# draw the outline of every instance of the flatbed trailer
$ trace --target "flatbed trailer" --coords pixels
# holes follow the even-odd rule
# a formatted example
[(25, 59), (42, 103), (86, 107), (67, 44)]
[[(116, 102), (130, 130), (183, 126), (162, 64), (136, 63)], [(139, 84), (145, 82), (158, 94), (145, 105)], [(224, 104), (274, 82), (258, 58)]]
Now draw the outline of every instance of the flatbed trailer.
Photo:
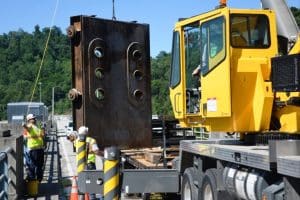
[[(186, 182), (192, 185), (191, 188), (195, 187), (194, 192), (198, 188), (198, 191), (191, 195), (197, 200), (199, 194), (201, 200), (206, 194), (205, 185), (209, 183), (202, 183), (208, 179), (213, 193), (214, 200), (220, 194), (229, 199), (299, 199), (300, 187), (300, 167), (299, 140), (269, 141), (269, 145), (246, 145), (237, 140), (220, 140), (196, 141), (181, 141), (180, 148), (180, 166), (179, 170), (183, 177), (188, 177)], [(194, 182), (203, 187), (199, 188), (193, 184)], [(194, 174), (190, 177), (184, 174)], [(181, 189), (185, 188), (184, 183)]]
[[(181, 194), (181, 199), (189, 199), (186, 195), (190, 195), (191, 199), (207, 199), (211, 193), (213, 199), (249, 199), (253, 200), (257, 199), (280, 200), (289, 199), (296, 200), (300, 198), (300, 140), (270, 141), (270, 145), (245, 145), (238, 140), (224, 139), (218, 140), (185, 140), (181, 141), (179, 149), (179, 156), (174, 159), (170, 164), (168, 169), (164, 168), (162, 163), (155, 166), (152, 163), (145, 161), (141, 151), (128, 150), (121, 155), (120, 178), (119, 192), (130, 194), (134, 194), (138, 193), (142, 194), (161, 193), (168, 197), (168, 195)], [(79, 189), (83, 192), (91, 192), (95, 193), (103, 191), (103, 182), (100, 184), (86, 184), (104, 180), (104, 171), (84, 171), (79, 175), (80, 179)], [(135, 167), (126, 168), (126, 164), (130, 164)]]
[[(126, 159), (127, 164), (131, 165), (133, 168), (140, 169), (169, 169), (173, 167), (173, 162), (172, 164), (173, 159), (177, 157), (179, 153), (179, 146), (173, 146), (175, 147), (168, 148), (164, 150), (163, 148), (159, 147), (153, 148), (137, 149), (125, 150), (121, 150), (121, 156)], [(166, 156), (164, 156), (164, 151), (166, 152)], [(166, 162), (164, 164), (164, 160), (165, 158)]]

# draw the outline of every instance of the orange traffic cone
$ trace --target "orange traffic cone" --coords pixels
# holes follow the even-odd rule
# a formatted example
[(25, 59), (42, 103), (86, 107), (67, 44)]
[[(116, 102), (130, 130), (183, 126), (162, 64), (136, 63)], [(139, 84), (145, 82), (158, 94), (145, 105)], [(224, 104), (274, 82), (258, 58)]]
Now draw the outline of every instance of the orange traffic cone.
[(73, 176), (72, 181), (72, 186), (69, 200), (78, 200), (78, 188), (76, 178), (77, 177)]
[(90, 200), (89, 195), (89, 193), (85, 193), (85, 198), (83, 199), (87, 200)]

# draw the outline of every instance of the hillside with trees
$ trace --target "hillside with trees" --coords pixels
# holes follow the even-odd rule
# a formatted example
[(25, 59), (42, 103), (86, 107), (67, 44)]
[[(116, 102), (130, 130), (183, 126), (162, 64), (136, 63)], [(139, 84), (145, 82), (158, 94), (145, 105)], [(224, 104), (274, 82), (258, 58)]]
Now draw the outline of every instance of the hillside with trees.
[[(32, 33), (25, 32), (21, 29), (17, 31), (12, 31), (6, 34), (0, 35), (0, 120), (6, 119), (6, 106), (8, 102), (30, 101), (31, 95), (34, 88), (35, 82), (43, 54), (44, 48), (50, 28), (41, 28), (37, 25)], [(70, 42), (67, 36), (57, 27), (53, 27), (48, 47), (42, 67), (39, 80), (36, 82), (41, 82), (41, 91), (42, 101), (51, 109), (52, 91), (52, 87), (55, 87), (55, 113), (71, 113), (71, 104), (66, 95), (71, 87), (71, 59)], [(153, 113), (158, 114), (171, 114), (171, 109), (168, 97), (168, 87), (170, 59), (170, 54), (162, 51), (156, 58), (152, 59), (152, 68), (153, 92)], [(39, 85), (37, 83), (32, 101), (38, 102), (40, 97)]]
[[(17, 31), (12, 31), (6, 34), (0, 35), (0, 115), (0, 119), (4, 119), (6, 116), (6, 103), (11, 102), (30, 101), (31, 94), (33, 90), (35, 81), (41, 61), (47, 37), (50, 30), (49, 28), (43, 28), (42, 31), (38, 25), (34, 29), (33, 33), (27, 33), (21, 29)], [(52, 87), (57, 87), (55, 93), (55, 100), (57, 101), (55, 109), (59, 113), (69, 112), (71, 104), (65, 97), (65, 93), (71, 88), (71, 72), (70, 49), (69, 40), (59, 27), (53, 27), (51, 37), (38, 82), (41, 82), (41, 86), (42, 100), (47, 106), (51, 106), (52, 91)], [(33, 101), (39, 101), (39, 84), (35, 89), (35, 93), (33, 97)]]

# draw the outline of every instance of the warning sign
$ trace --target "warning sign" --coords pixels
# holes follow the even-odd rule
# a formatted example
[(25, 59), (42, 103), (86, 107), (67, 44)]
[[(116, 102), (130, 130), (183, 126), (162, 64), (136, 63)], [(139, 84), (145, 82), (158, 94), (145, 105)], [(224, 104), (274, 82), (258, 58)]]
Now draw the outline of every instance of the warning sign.
[(210, 112), (216, 112), (217, 110), (217, 102), (216, 98), (208, 98), (207, 101), (207, 111)]

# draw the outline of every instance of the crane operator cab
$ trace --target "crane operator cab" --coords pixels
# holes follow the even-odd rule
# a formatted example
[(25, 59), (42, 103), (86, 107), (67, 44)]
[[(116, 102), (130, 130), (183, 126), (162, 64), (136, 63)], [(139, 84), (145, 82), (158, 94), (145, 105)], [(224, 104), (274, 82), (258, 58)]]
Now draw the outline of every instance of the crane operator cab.
[[(278, 54), (277, 37), (275, 15), (272, 10), (255, 10), (233, 9), (226, 7), (220, 7), (212, 11), (186, 19), (178, 21), (175, 26), (173, 34), (172, 55), (170, 85), (170, 97), (175, 117), (178, 119), (183, 127), (205, 127), (211, 131), (259, 131), (269, 129), (272, 112), (274, 95), (272, 91), (272, 85), (270, 80), (271, 64), (270, 60)], [(198, 76), (194, 76), (197, 72), (197, 68), (199, 72)]]

